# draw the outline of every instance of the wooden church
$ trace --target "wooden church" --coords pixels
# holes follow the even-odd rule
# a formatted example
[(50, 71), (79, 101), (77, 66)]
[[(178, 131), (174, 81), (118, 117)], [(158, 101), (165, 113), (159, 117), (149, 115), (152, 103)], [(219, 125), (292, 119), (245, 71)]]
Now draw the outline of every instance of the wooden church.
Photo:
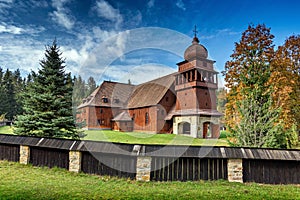
[(158, 133), (165, 133), (182, 134), (197, 138), (219, 138), (219, 118), (222, 114), (217, 111), (216, 107), (217, 73), (213, 67), (214, 61), (208, 59), (208, 50), (199, 43), (196, 33), (191, 45), (184, 51), (184, 61), (178, 63), (178, 72), (138, 85), (133, 85), (108, 81), (104, 81), (91, 95), (84, 99), (81, 105), (79, 105), (77, 119), (79, 121), (85, 121), (86, 129), (109, 129), (121, 131), (136, 131)]

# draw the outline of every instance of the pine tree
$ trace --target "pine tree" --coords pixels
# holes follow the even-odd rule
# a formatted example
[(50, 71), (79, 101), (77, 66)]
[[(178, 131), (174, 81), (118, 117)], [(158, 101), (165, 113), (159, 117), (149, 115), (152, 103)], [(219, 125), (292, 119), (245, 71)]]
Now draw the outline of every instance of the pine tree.
[(65, 137), (78, 138), (79, 134), (75, 126), (75, 121), (72, 114), (72, 85), (70, 79), (70, 74), (66, 74), (64, 65), (65, 61), (61, 57), (61, 53), (55, 40), (52, 45), (46, 47), (45, 58), (40, 63), (41, 68), (36, 75), (33, 72), (33, 82), (28, 85), (26, 94), (24, 96), (24, 114), (19, 116), (15, 124), (15, 133), (21, 135), (28, 135), (46, 137)]
[(3, 97), (3, 101), (2, 103), (4, 107), (4, 114), (6, 114), (6, 118), (11, 121), (12, 120), (16, 114), (17, 110), (17, 105), (15, 87), (13, 80), (13, 76), (12, 72), (8, 69), (7, 69), (4, 75), (3, 80), (4, 92)]
[(1, 101), (0, 106), (0, 115), (4, 116), (5, 115), (6, 115), (5, 111), (5, 107), (3, 103), (5, 100), (4, 93), (5, 95), (4, 86), (3, 78), (4, 72), (2, 70), (1, 66), (0, 69), (0, 103)]
[(90, 95), (97, 87), (96, 83), (93, 77), (89, 77), (88, 79), (87, 86), (87, 92), (86, 96)]

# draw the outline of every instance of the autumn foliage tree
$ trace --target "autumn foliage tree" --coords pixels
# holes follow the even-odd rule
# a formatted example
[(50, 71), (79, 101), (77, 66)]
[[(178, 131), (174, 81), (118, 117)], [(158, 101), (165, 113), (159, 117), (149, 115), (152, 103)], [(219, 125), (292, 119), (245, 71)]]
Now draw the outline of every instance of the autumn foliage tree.
[(274, 100), (274, 107), (281, 107), (280, 119), (284, 125), (284, 129), (287, 131), (292, 128), (297, 129), (299, 134), (300, 132), (300, 73), (300, 36), (290, 36), (281, 47), (279, 46), (271, 63), (271, 69), (272, 73), (269, 81), (269, 85), (273, 85), (274, 89), (272, 96)]
[(227, 101), (225, 115), (227, 125), (232, 135), (231, 145), (236, 146), (269, 147), (276, 147), (285, 148), (290, 147), (293, 142), (291, 141), (290, 132), (284, 131), (284, 123), (280, 119), (282, 107), (275, 104), (273, 97), (274, 91), (278, 89), (272, 84), (271, 79), (273, 71), (271, 65), (274, 61), (275, 54), (273, 40), (274, 36), (270, 33), (270, 29), (263, 25), (256, 25), (258, 26), (249, 25), (248, 29), (243, 33), (240, 41), (236, 43), (234, 52), (231, 56), (231, 60), (226, 63), (224, 72), (226, 83), (226, 87), (230, 90), (227, 94)]

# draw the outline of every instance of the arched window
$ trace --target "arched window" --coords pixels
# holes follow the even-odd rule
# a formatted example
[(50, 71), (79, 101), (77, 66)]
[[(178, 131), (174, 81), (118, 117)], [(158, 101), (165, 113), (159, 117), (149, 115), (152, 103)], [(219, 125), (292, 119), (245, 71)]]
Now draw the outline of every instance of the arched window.
[(147, 125), (149, 122), (149, 115), (147, 111), (145, 114), (145, 124)]

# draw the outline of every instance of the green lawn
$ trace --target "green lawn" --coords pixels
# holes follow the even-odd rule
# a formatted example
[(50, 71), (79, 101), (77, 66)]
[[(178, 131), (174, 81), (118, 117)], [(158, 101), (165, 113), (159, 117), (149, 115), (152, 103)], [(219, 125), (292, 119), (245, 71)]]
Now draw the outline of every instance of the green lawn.
[[(81, 139), (85, 140), (104, 141), (120, 143), (139, 144), (159, 144), (164, 145), (168, 144), (181, 145), (190, 145), (221, 146), (227, 146), (226, 138), (216, 139), (206, 139), (208, 140), (200, 139), (196, 139), (189, 137), (180, 135), (168, 134), (156, 134), (136, 132), (123, 132), (107, 130), (87, 130), (85, 132), (86, 136)], [(9, 126), (2, 126), (0, 129), (0, 134), (13, 134), (13, 128)]]
[(12, 134), (13, 132), (13, 130), (11, 126), (0, 126), (0, 134)]
[(119, 143), (142, 144), (160, 144), (164, 145), (168, 144), (181, 145), (191, 145), (220, 146), (227, 146), (227, 142), (225, 138), (219, 139), (196, 139), (186, 136), (170, 134), (156, 134), (136, 132), (122, 132), (106, 130), (89, 130), (84, 132), (88, 135), (82, 139), (86, 140), (103, 141), (107, 141)]
[(230, 183), (226, 181), (209, 181), (187, 182), (149, 182), (147, 183), (130, 180), (83, 174), (72, 173), (62, 169), (55, 168), (51, 169), (28, 166), (5, 161), (0, 161), (0, 199), (223, 199), (281, 199), (300, 199), (300, 187), (295, 185), (266, 185), (251, 183), (244, 184), (238, 183)]

